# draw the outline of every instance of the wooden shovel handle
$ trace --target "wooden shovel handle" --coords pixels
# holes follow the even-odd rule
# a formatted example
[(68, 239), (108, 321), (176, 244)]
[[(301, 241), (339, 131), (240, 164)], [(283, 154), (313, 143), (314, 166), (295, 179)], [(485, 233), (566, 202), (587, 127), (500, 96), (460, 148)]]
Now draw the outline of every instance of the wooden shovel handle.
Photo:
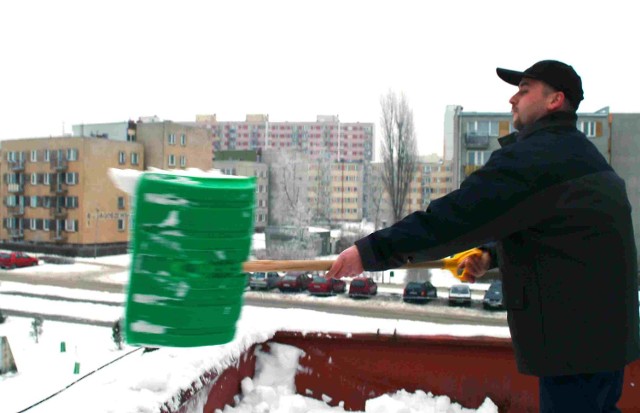
[[(243, 271), (248, 272), (283, 271), (328, 271), (331, 267), (335, 260), (257, 260), (255, 261), (248, 261), (243, 264)], [(405, 269), (412, 268), (427, 268), (434, 269), (443, 268), (443, 260), (408, 264), (399, 268)]]

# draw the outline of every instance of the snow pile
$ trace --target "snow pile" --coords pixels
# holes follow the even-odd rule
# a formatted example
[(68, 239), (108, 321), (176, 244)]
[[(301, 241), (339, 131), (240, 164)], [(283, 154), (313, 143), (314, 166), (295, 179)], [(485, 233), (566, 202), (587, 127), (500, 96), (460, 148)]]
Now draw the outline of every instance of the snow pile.
[[(304, 413), (345, 412), (342, 401), (337, 407), (330, 407), (325, 402), (297, 394), (294, 383), (295, 374), (298, 367), (298, 360), (304, 352), (296, 347), (275, 343), (270, 343), (270, 353), (256, 350), (256, 372), (254, 378), (245, 378), (242, 382), (242, 390), (241, 401), (234, 407), (228, 406), (215, 413)], [(457, 403), (452, 403), (448, 396), (438, 396), (420, 391), (409, 393), (402, 390), (390, 395), (383, 395), (366, 402), (365, 413), (372, 413), (498, 413), (497, 407), (488, 397), (477, 410), (465, 408)], [(329, 396), (324, 395), (323, 399), (328, 402), (332, 400)]]

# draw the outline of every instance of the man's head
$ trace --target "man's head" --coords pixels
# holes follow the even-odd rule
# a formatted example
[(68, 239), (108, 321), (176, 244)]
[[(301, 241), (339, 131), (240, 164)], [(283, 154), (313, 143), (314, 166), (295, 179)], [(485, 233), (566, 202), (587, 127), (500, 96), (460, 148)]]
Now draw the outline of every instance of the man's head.
[(512, 105), (514, 127), (519, 130), (533, 123), (547, 114), (558, 111), (564, 111), (575, 112), (583, 98), (582, 82), (580, 77), (571, 66), (558, 61), (546, 60), (538, 62), (523, 72), (497, 68), (497, 75), (507, 83), (518, 86), (519, 90), (509, 101)]

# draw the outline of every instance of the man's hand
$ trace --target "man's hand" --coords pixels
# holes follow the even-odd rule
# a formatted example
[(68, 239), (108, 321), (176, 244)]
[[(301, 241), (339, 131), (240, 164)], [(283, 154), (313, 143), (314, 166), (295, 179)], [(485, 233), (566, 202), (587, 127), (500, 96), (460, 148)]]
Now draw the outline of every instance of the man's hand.
[(485, 251), (480, 255), (470, 256), (461, 261), (458, 267), (458, 272), (462, 274), (462, 271), (466, 270), (466, 275), (470, 276), (474, 278), (479, 278), (483, 276), (487, 272), (490, 267), (491, 261), (491, 257), (489, 253)]
[(351, 246), (342, 252), (335, 261), (330, 269), (325, 275), (326, 278), (341, 278), (347, 276), (353, 276), (361, 274), (364, 270), (362, 264), (361, 258), (356, 246)]

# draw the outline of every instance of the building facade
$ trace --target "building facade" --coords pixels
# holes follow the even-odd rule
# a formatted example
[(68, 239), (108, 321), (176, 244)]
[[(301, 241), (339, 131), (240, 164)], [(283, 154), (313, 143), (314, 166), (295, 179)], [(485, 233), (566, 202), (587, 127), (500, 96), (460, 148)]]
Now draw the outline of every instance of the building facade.
[(144, 159), (143, 147), (139, 143), (82, 137), (61, 137), (12, 140), (3, 141), (0, 157), (4, 160), (0, 165), (0, 172), (3, 184), (0, 188), (0, 196), (3, 200), (0, 240), (6, 243), (28, 244), (32, 249), (49, 250), (72, 255), (92, 255), (116, 245), (125, 246), (128, 241), (130, 221), (130, 208), (128, 195), (116, 188), (106, 175), (109, 168), (122, 168), (142, 170)]
[[(445, 139), (444, 146), (446, 158), (451, 158), (454, 187), (458, 188), (463, 180), (486, 163), (493, 151), (500, 148), (498, 138), (514, 131), (511, 113), (487, 112), (464, 112), (461, 106), (448, 106), (445, 115), (445, 121), (450, 124), (445, 125)], [(610, 144), (611, 140), (611, 127), (609, 121), (609, 108), (604, 108), (593, 113), (578, 113), (577, 126), (594, 144), (603, 155), (611, 162)]]
[(246, 115), (245, 121), (218, 121), (216, 115), (198, 115), (194, 124), (210, 131), (213, 141), (213, 150), (252, 150), (260, 148), (265, 149), (291, 149), (298, 150), (308, 155), (312, 162), (317, 159), (329, 159), (339, 162), (357, 162), (370, 161), (374, 159), (374, 123), (346, 122), (341, 122), (338, 116), (326, 116), (318, 115), (315, 122), (271, 122), (268, 115), (256, 114), (258, 115)]
[(137, 141), (144, 145), (145, 159), (145, 168), (152, 167), (163, 169), (175, 169), (196, 168), (207, 171), (213, 168), (213, 160), (211, 149), (212, 143), (209, 134), (202, 128), (168, 121), (138, 122), (136, 130)]
[(256, 232), (263, 232), (268, 224), (269, 208), (268, 196), (269, 190), (269, 166), (261, 161), (261, 151), (257, 150), (252, 151), (219, 151), (215, 153), (215, 158), (213, 162), (213, 167), (219, 170), (224, 174), (238, 176), (252, 176), (256, 177), (256, 183), (254, 228)]

